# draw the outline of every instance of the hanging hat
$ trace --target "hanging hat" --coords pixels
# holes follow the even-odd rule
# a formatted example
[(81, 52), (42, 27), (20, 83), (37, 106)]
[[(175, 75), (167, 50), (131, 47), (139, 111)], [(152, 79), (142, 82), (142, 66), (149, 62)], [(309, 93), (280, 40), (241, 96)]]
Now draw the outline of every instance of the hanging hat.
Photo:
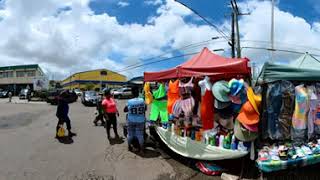
[(230, 106), (231, 102), (224, 102), (218, 101), (216, 98), (214, 101), (214, 107), (217, 109), (223, 109), (229, 106)]
[(230, 89), (230, 94), (233, 96), (237, 95), (244, 86), (244, 80), (242, 79), (238, 80), (233, 78), (233, 79), (230, 80), (228, 84), (228, 86)]
[(249, 131), (249, 130), (243, 127), (242, 126), (238, 120), (236, 118), (234, 128), (234, 133), (235, 137), (241, 141), (247, 142), (255, 140), (258, 136), (258, 133)]
[(213, 85), (212, 90), (214, 97), (218, 100), (222, 102), (230, 102), (230, 99), (228, 95), (229, 95), (230, 90), (228, 86), (228, 82), (221, 80), (223, 81), (218, 81)]
[(229, 106), (223, 109), (217, 109), (215, 115), (216, 115), (215, 119), (217, 119), (219, 124), (228, 129), (233, 129), (234, 125), (233, 121), (234, 117), (233, 114), (233, 110), (231, 106)]
[(261, 102), (261, 95), (258, 95), (254, 94), (254, 92), (252, 88), (253, 87), (249, 87), (247, 90), (247, 96), (249, 101), (255, 110), (258, 114), (259, 115), (260, 115), (259, 111), (259, 107)]
[(252, 132), (258, 132), (258, 123), (256, 124), (251, 125), (243, 124), (242, 123), (243, 127), (244, 127), (248, 130)]
[(242, 107), (239, 114), (238, 115), (237, 119), (243, 124), (249, 125), (253, 125), (258, 123), (259, 121), (259, 115), (255, 110), (251, 103), (248, 100)]
[(233, 117), (234, 116), (231, 116), (225, 117), (218, 113), (217, 115), (216, 113), (216, 116), (218, 123), (222, 126), (227, 129), (229, 129), (229, 130), (234, 128)]

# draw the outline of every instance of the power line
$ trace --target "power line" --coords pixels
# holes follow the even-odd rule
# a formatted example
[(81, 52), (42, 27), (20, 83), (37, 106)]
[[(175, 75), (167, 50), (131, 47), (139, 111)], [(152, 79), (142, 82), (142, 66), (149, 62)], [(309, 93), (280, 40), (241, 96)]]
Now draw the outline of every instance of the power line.
[(177, 0), (174, 1), (179, 3), (190, 10), (195, 14), (198, 16), (204, 21), (211, 26), (215, 28), (216, 31), (220, 34), (229, 42), (229, 39), (227, 35), (215, 25), (209, 21), (195, 10), (183, 3)]
[[(248, 46), (240, 48), (243, 49), (253, 49), (262, 50), (273, 51), (273, 52), (277, 51), (290, 53), (299, 54), (305, 54), (305, 52), (294, 51), (292, 50), (276, 49), (275, 48), (271, 49), (273, 48), (258, 47), (253, 47)], [(320, 54), (317, 54), (309, 53), (310, 55), (315, 56), (320, 56)]]
[[(209, 40), (202, 41), (200, 42), (194, 43), (187, 45), (181, 47), (173, 50), (167, 51), (166, 52), (156, 56), (145, 59), (138, 59), (145, 62), (144, 63), (155, 59), (163, 57), (165, 55), (181, 50), (189, 49), (193, 49), (209, 44), (213, 43), (211, 42), (213, 41), (220, 38), (221, 37), (214, 37)], [(138, 64), (136, 63), (134, 64), (132, 64), (125, 67), (122, 69), (133, 67), (131, 66), (135, 66)], [(219, 41), (214, 41), (217, 42), (225, 42), (221, 40)], [(120, 71), (122, 70), (121, 68)]]

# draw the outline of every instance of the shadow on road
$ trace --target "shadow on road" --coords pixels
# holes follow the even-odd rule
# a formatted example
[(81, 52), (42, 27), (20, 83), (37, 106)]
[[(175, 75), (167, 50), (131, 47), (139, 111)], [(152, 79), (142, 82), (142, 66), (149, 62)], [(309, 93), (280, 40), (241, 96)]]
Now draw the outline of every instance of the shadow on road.
[(110, 145), (121, 144), (125, 142), (123, 137), (118, 137), (120, 138), (110, 138), (109, 141)]
[(58, 138), (58, 141), (63, 144), (72, 144), (74, 142), (72, 138), (73, 137), (65, 136), (64, 137)]

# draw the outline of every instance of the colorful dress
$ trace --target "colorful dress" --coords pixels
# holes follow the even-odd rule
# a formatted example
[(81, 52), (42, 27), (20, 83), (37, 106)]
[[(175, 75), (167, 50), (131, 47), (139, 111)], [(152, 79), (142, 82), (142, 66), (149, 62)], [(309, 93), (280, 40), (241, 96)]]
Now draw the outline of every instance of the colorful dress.
[(167, 94), (168, 98), (167, 109), (169, 114), (172, 114), (173, 110), (173, 106), (175, 102), (179, 99), (180, 99), (179, 90), (179, 80), (177, 80), (173, 82), (171, 80), (169, 83), (168, 92)]

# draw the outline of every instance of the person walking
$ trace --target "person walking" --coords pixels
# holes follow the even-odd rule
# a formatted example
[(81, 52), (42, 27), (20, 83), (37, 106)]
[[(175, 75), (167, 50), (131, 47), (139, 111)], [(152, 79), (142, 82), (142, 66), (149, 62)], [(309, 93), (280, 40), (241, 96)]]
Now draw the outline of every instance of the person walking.
[(13, 102), (12, 101), (12, 92), (10, 90), (8, 94), (9, 99), (9, 103)]
[(96, 127), (97, 125), (98, 121), (101, 121), (101, 126), (105, 126), (104, 116), (104, 112), (102, 104), (103, 95), (101, 92), (100, 97), (97, 101), (96, 107), (97, 113), (95, 119), (93, 123), (95, 124)]
[(113, 126), (114, 134), (115, 134), (115, 138), (119, 139), (119, 137), (117, 129), (117, 115), (119, 118), (119, 114), (115, 100), (113, 99), (111, 94), (110, 89), (108, 89), (104, 91), (104, 93), (105, 97), (102, 102), (102, 106), (104, 111), (104, 113), (106, 120), (106, 126), (107, 136), (109, 140), (111, 138), (110, 133), (111, 125)]
[(134, 138), (137, 138), (139, 142), (140, 149), (140, 153), (142, 153), (143, 155), (144, 149), (144, 140), (145, 122), (146, 118), (145, 117), (145, 112), (147, 108), (146, 103), (145, 105), (144, 99), (140, 98), (139, 97), (139, 92), (138, 88), (132, 88), (132, 93), (134, 98), (129, 100), (125, 108), (124, 107), (124, 112), (128, 112), (127, 113), (128, 137), (128, 150), (132, 152), (132, 143)]
[(58, 104), (57, 108), (56, 115), (58, 119), (58, 122), (56, 128), (56, 138), (59, 138), (57, 134), (60, 127), (63, 126), (64, 123), (66, 123), (67, 128), (69, 137), (76, 136), (76, 134), (71, 131), (71, 121), (68, 115), (69, 111), (69, 106), (70, 98), (69, 94), (67, 90), (63, 90), (65, 91), (62, 91), (58, 98)]

